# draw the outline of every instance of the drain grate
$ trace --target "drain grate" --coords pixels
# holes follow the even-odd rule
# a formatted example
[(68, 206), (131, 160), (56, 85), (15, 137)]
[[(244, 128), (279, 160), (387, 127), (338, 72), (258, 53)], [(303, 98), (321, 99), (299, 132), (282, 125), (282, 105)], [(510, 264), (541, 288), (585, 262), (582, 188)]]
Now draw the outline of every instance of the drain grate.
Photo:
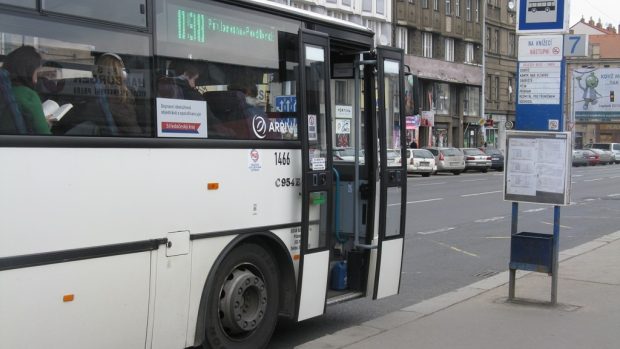
[(480, 272), (473, 275), (475, 277), (482, 278), (486, 278), (499, 274), (499, 271), (491, 270), (486, 270), (481, 272)]

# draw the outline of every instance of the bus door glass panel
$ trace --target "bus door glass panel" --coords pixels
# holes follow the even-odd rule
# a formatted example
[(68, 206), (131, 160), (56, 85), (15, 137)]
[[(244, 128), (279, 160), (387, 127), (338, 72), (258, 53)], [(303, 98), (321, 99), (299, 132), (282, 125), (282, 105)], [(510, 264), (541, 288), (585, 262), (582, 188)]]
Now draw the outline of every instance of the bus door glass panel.
[(403, 90), (403, 70), (402, 66), (403, 54), (401, 50), (386, 48), (377, 48), (378, 72), (377, 76), (378, 88), (378, 108), (380, 168), (381, 176), (379, 199), (379, 235), (373, 299), (383, 298), (398, 293), (400, 285), (404, 239), (406, 196), (406, 168), (401, 156), (405, 149), (405, 128), (404, 113), (401, 107), (404, 101)]
[(387, 153), (387, 167), (388, 177), (386, 223), (386, 228), (385, 233), (386, 237), (400, 235), (400, 230), (402, 195), (402, 187), (399, 185), (402, 180), (406, 180), (406, 176), (403, 177), (402, 168), (401, 152), (404, 140), (401, 136), (401, 130), (405, 125), (401, 122), (400, 99), (401, 95), (399, 73), (399, 62), (391, 60), (384, 60), (384, 81), (385, 91), (384, 95), (385, 107), (385, 122)]
[(328, 204), (329, 200), (327, 190), (314, 190), (326, 186), (330, 178), (329, 155), (327, 126), (326, 113), (326, 73), (325, 48), (308, 44), (304, 48), (306, 56), (305, 65), (307, 138), (308, 142), (308, 160), (309, 174), (307, 178), (311, 189), (308, 199), (309, 215), (308, 249), (325, 248), (327, 244), (327, 232)]
[(328, 118), (330, 109), (329, 96), (329, 65), (328, 54), (329, 40), (327, 36), (318, 33), (301, 30), (300, 34), (301, 50), (301, 102), (300, 115), (302, 128), (302, 153), (304, 179), (302, 201), (302, 239), (297, 317), (298, 321), (322, 315), (325, 309), (329, 263), (329, 252), (328, 245), (332, 228), (332, 172), (331, 127)]

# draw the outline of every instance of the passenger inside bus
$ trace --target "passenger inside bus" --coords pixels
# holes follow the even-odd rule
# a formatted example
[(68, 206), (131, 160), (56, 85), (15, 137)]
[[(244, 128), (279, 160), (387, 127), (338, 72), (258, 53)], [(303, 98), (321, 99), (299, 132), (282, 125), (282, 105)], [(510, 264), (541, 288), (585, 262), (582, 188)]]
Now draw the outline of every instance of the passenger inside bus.
[(37, 82), (37, 73), (41, 66), (42, 58), (33, 46), (21, 46), (8, 54), (2, 67), (7, 73), (2, 84), (3, 102), (0, 111), (0, 134), (35, 134), (44, 135), (51, 134), (50, 126), (43, 112), (41, 98), (35, 90)]
[(98, 57), (95, 65), (94, 76), (98, 83), (102, 84), (103, 90), (101, 91), (107, 98), (107, 107), (105, 104), (105, 100), (101, 100), (102, 108), (106, 114), (106, 107), (109, 108), (113, 121), (117, 128), (118, 135), (125, 136), (134, 136), (142, 134), (142, 131), (138, 125), (135, 107), (135, 99), (132, 93), (126, 84), (127, 75), (124, 64), (120, 56), (113, 53), (105, 53)]

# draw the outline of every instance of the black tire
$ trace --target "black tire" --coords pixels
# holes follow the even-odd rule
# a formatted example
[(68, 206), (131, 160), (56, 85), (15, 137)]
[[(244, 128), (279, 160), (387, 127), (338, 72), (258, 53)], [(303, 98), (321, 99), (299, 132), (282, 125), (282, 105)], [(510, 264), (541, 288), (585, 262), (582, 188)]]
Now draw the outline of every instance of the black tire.
[(460, 175), (462, 171), (453, 171), (453, 174), (456, 175)]
[(487, 173), (488, 171), (488, 169), (483, 169), (479, 171), (482, 173)]
[(430, 173), (422, 173), (422, 176), (424, 177), (428, 177), (432, 174)]
[(203, 345), (203, 349), (249, 349), (266, 348), (276, 326), (278, 313), (279, 285), (279, 270), (273, 256), (262, 246), (252, 243), (247, 243), (237, 247), (226, 256), (218, 268), (207, 296), (205, 327), (205, 341)]

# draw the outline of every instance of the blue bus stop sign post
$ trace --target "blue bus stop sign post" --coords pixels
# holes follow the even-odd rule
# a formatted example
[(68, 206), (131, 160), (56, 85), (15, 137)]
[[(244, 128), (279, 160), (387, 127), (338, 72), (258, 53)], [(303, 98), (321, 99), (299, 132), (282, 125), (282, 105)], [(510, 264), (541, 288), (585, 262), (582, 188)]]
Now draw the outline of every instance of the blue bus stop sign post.
[[(519, 40), (517, 100), (515, 129), (521, 131), (564, 131), (565, 127), (563, 110), (565, 83), (564, 39), (561, 34), (568, 31), (568, 0), (519, 0), (517, 31), (520, 35)], [(557, 299), (560, 211), (560, 206), (555, 204), (554, 211), (553, 235), (524, 232), (518, 233), (518, 216), (519, 206), (518, 202), (512, 202), (511, 248), (508, 301), (515, 300), (515, 291), (516, 269), (550, 273), (552, 277), (551, 294), (551, 305), (557, 305)], [(567, 159), (565, 171), (571, 171)], [(506, 164), (506, 177), (511, 164)], [(509, 149), (507, 151), (507, 163), (510, 157)], [(570, 175), (566, 186), (570, 185)]]

